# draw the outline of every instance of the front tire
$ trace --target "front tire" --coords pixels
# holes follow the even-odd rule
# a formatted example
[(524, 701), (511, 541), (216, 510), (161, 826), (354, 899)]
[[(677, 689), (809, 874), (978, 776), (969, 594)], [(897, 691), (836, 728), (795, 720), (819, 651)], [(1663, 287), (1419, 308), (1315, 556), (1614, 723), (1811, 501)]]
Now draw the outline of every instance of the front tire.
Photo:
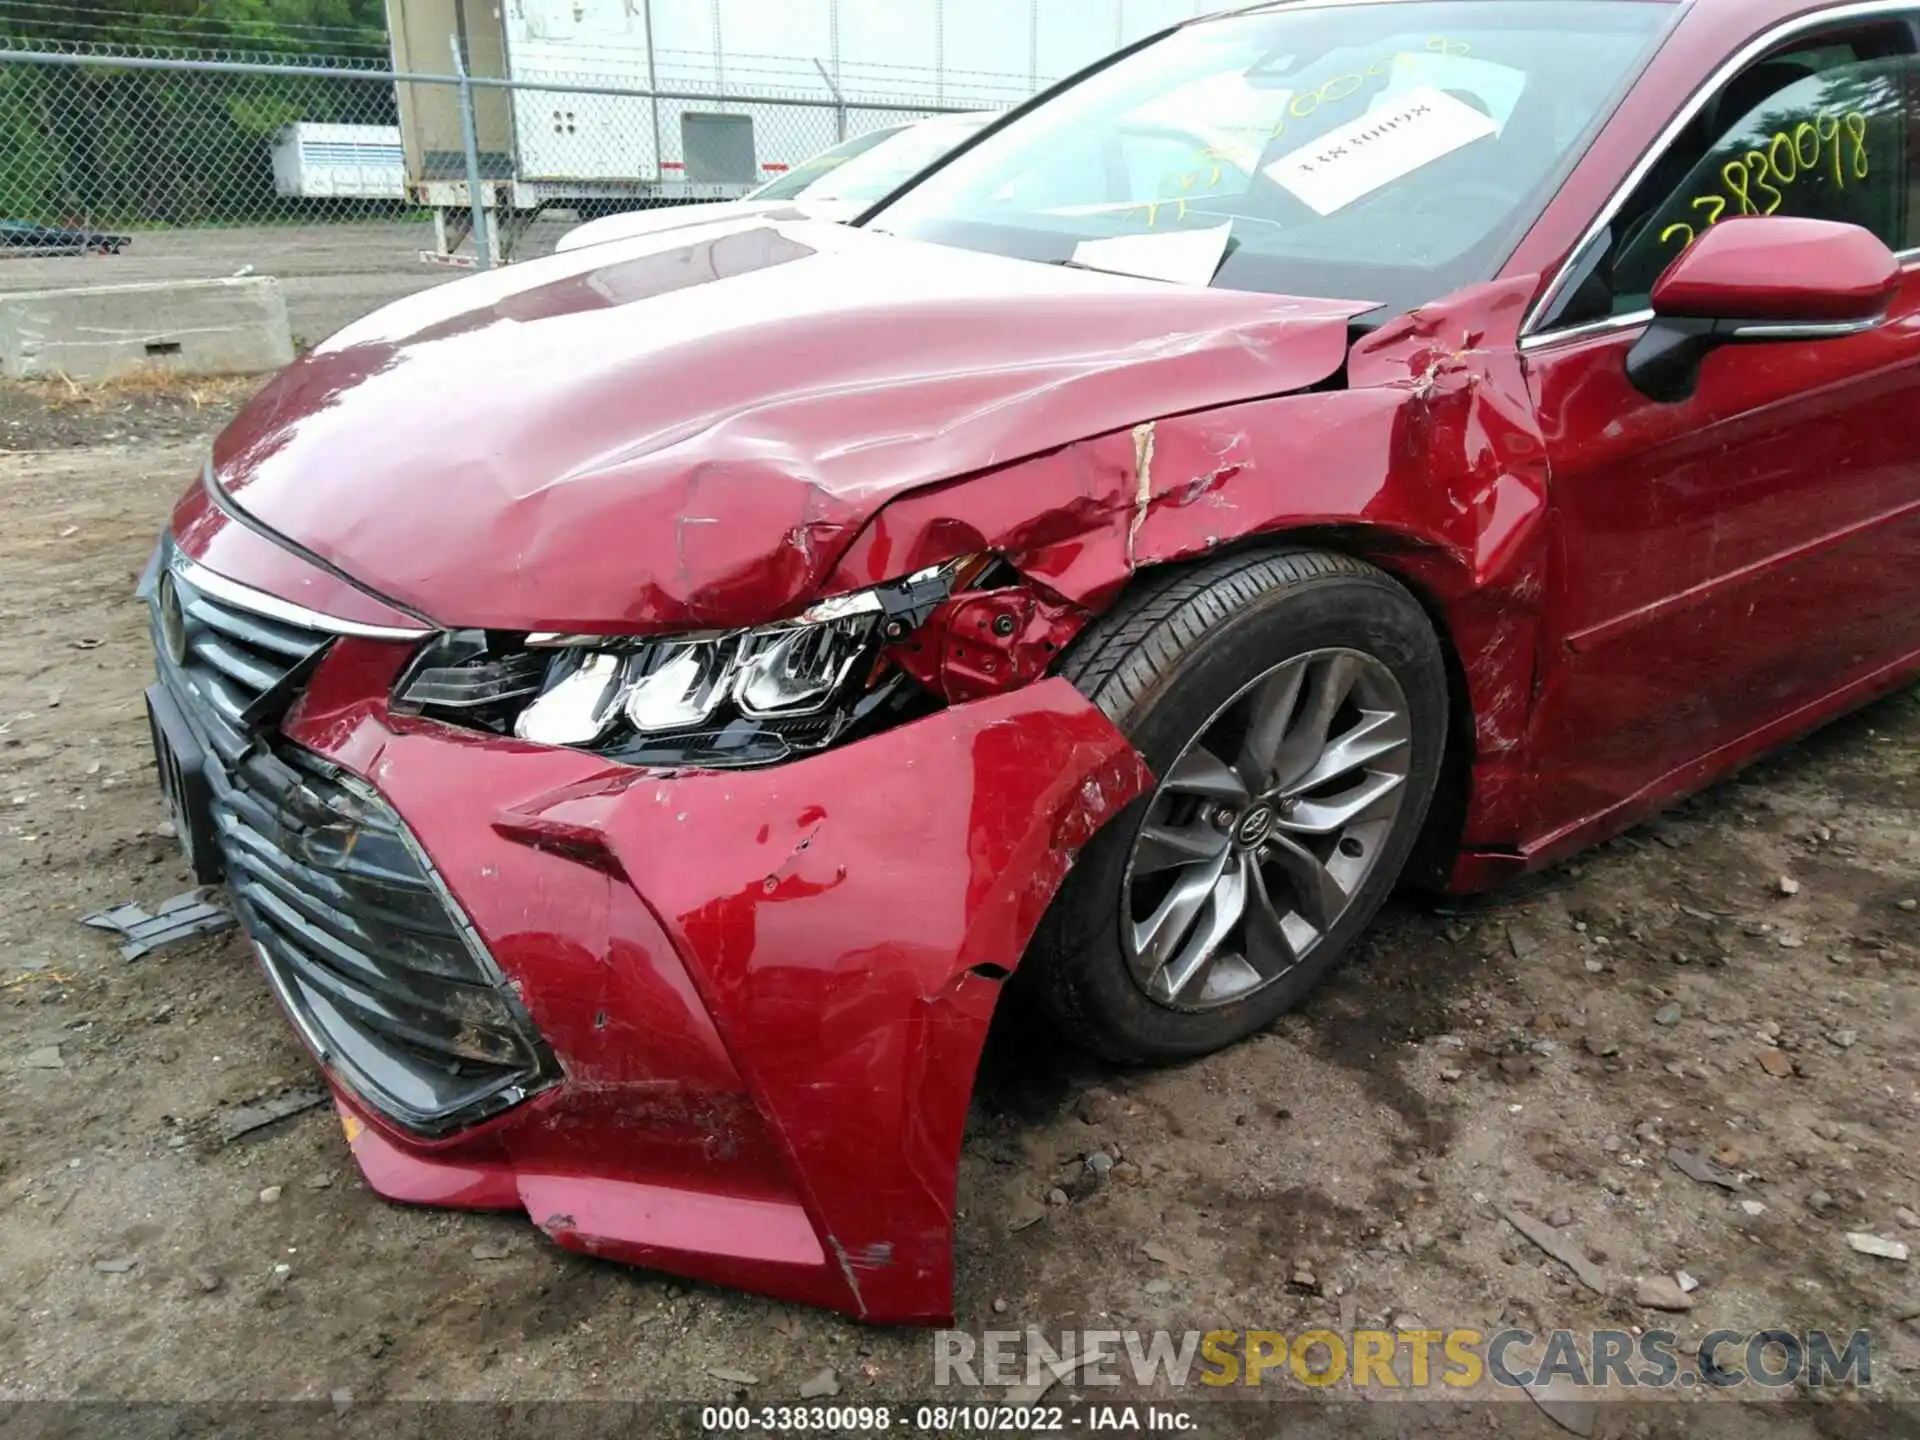
[(1131, 739), (1159, 780), (1089, 843), (1053, 903), (1027, 963), (1040, 1003), (1076, 1042), (1116, 1062), (1165, 1062), (1206, 1054), (1264, 1027), (1300, 1001), (1352, 945), (1392, 890), (1419, 835), (1437, 784), (1446, 747), (1447, 687), (1440, 644), (1421, 607), (1397, 581), (1376, 567), (1334, 552), (1293, 550), (1233, 557), (1147, 580), (1077, 640), (1061, 668)]

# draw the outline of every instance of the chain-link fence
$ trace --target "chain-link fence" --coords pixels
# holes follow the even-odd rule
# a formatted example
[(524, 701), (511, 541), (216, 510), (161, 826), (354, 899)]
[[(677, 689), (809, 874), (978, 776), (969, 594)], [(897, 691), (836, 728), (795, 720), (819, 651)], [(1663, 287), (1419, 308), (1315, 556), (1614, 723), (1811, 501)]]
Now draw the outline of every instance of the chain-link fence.
[(446, 277), (433, 260), (480, 266), (543, 252), (576, 221), (623, 209), (737, 198), (769, 183), (800, 179), (818, 152), (947, 111), (1006, 108), (1032, 92), (1033, 76), (877, 73), (852, 80), (811, 57), (731, 57), (731, 69), (675, 74), (672, 55), (651, 57), (652, 86), (621, 78), (619, 58), (602, 56), (596, 73), (523, 65), (508, 79), (503, 54), (474, 53), (470, 69), (457, 43), (429, 56), (397, 44), (385, 65), (370, 57), (22, 42), (0, 36), (0, 290), (254, 272), (279, 275), (299, 338), (313, 341), (385, 300)]
[(302, 66), (231, 52), (203, 56), (77, 53), (70, 47), (64, 52), (0, 52), (0, 220), (104, 231), (321, 219), (389, 218), (406, 203), (394, 77), (369, 66)]

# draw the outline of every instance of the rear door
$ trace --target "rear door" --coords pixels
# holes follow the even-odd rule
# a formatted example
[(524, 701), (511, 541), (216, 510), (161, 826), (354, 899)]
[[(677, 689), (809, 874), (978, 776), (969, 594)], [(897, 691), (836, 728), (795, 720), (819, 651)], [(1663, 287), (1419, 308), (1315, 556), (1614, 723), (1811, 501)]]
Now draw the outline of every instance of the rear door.
[[(1526, 365), (1550, 451), (1555, 568), (1546, 608), (1555, 642), (1542, 663), (1534, 751), (1542, 773), (1536, 835), (1550, 840), (1639, 795), (1644, 808), (1811, 719), (1841, 691), (1864, 692), (1920, 662), (1920, 229), (1915, 222), (1914, 97), (1920, 86), (1911, 27), (1901, 21), (1807, 28), (1729, 78), (1653, 165), (1587, 259), (1592, 276), (1547, 330), (1526, 340)], [(1742, 212), (1804, 215), (1861, 224), (1907, 255), (1906, 281), (1887, 325), (1859, 338), (1729, 347), (1711, 355), (1690, 400), (1654, 403), (1627, 382), (1625, 355), (1645, 329), (1647, 297), (1663, 268), (1707, 225)]]

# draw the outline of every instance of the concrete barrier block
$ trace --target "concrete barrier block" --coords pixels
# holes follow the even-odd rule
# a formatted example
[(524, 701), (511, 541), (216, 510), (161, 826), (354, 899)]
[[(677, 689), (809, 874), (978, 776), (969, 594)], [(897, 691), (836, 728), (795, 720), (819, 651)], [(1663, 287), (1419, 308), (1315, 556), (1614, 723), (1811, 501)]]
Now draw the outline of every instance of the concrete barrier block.
[(0, 373), (14, 379), (108, 379), (142, 369), (161, 369), (186, 375), (230, 375), (272, 371), (292, 362), (293, 350), (284, 298), (274, 277), (254, 276), (186, 281), (140, 283), (0, 294)]

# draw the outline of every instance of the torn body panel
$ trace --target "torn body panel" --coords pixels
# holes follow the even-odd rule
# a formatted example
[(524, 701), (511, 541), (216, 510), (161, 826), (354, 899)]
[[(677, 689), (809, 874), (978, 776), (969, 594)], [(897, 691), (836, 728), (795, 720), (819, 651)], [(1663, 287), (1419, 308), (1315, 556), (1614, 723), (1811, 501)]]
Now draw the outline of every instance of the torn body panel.
[(1355, 552), (1401, 576), (1430, 603), (1458, 651), (1471, 713), (1474, 779), (1463, 839), (1474, 846), (1511, 844), (1525, 829), (1524, 742), (1531, 703), (1545, 550), (1546, 452), (1533, 415), (1514, 340), (1535, 281), (1524, 278), (1464, 291), (1448, 302), (1421, 309), (1367, 337), (1351, 351), (1346, 387), (1261, 399), (1115, 430), (986, 475), (905, 495), (882, 510), (848, 549), (828, 588), (853, 589), (970, 551), (1002, 553), (1051, 607), (1044, 643), (1065, 644), (1080, 621), (1107, 608), (1137, 571), (1269, 537), (1299, 534)]
[(287, 725), (288, 738), (361, 776), (414, 821), (419, 842), (560, 1062), (562, 1081), (517, 1109), (452, 1141), (428, 1142), (399, 1129), (334, 1079), (356, 1154), (376, 1190), (400, 1200), (523, 1210), (563, 1246), (831, 1307), (876, 1321), (936, 1321), (950, 1316), (955, 1169), (975, 1068), (997, 997), (1080, 845), (1151, 782), (1144, 765), (1112, 724), (1063, 680), (1047, 680), (908, 723), (849, 748), (757, 772), (663, 774), (395, 715), (368, 698), (398, 666), (401, 647), (340, 641)]

